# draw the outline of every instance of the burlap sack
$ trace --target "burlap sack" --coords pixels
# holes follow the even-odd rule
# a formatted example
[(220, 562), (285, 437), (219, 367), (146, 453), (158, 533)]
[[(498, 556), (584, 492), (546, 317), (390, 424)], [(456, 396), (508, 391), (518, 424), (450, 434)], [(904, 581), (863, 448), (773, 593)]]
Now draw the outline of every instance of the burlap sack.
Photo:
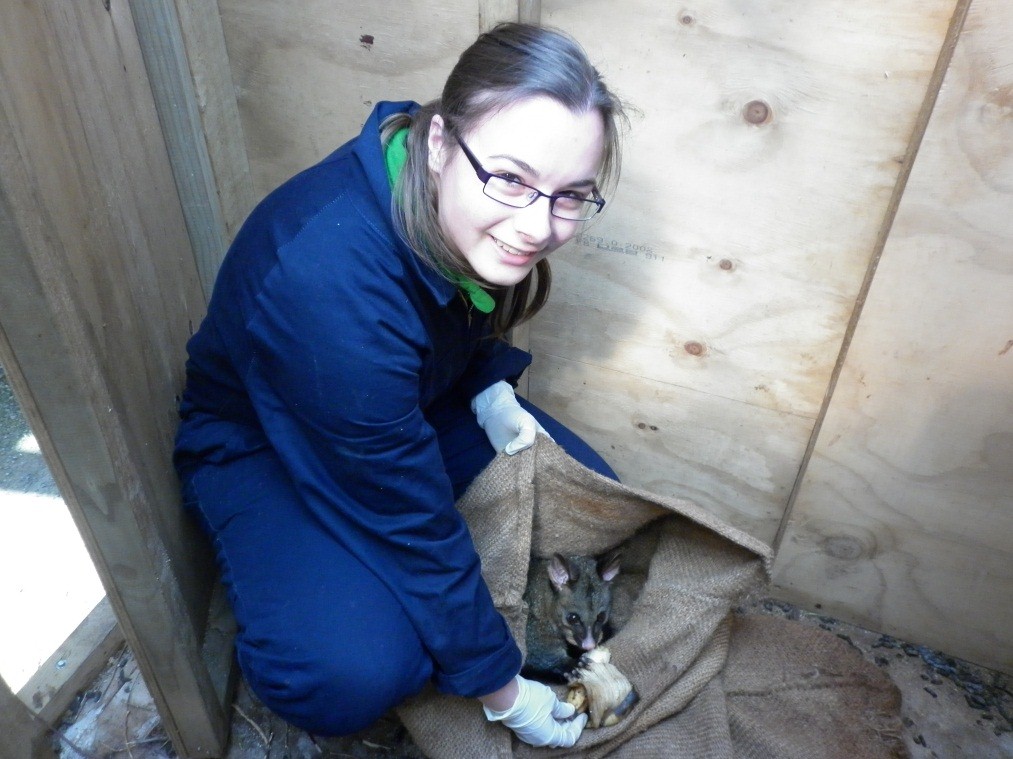
[(728, 659), (721, 676), (729, 722), (729, 732), (736, 749), (735, 756), (744, 759), (813, 759), (890, 759), (910, 756), (902, 738), (900, 691), (880, 669), (857, 654), (851, 646), (832, 634), (780, 618), (761, 616), (735, 617)]
[[(614, 664), (632, 681), (641, 701), (625, 719), (614, 727), (584, 731), (575, 748), (551, 750), (558, 756), (663, 758), (765, 756), (751, 751), (757, 729), (747, 718), (745, 675), (734, 680), (737, 700), (730, 711), (722, 674), (728, 659), (733, 621), (730, 610), (747, 594), (764, 587), (769, 578), (770, 549), (760, 541), (725, 524), (689, 500), (661, 497), (621, 485), (584, 468), (553, 443), (542, 437), (534, 447), (513, 457), (498, 456), (457, 504), (470, 528), (492, 596), (523, 650), (527, 610), (522, 598), (531, 554), (596, 554), (623, 543), (622, 571), (616, 583), (613, 618), (619, 631), (608, 643)], [(432, 759), (520, 758), (547, 754), (517, 741), (500, 725), (487, 723), (477, 701), (443, 695), (429, 689), (397, 710), (416, 743)], [(851, 752), (847, 758), (893, 755)]]

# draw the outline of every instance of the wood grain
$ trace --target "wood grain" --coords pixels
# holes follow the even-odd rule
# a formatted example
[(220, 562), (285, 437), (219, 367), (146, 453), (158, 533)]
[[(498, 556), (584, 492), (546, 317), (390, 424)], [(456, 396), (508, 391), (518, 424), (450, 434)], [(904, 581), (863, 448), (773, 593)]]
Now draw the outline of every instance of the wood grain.
[[(864, 278), (875, 256), (892, 197), (955, 5), (954, 1), (914, 2), (740, 3), (718, 0), (679, 7), (642, 0), (623, 4), (543, 2), (542, 20), (570, 30), (583, 42), (612, 85), (635, 109), (625, 151), (623, 180), (605, 215), (554, 257), (555, 287), (549, 305), (530, 328), (532, 400), (577, 428), (593, 426), (560, 399), (600, 384), (603, 372), (623, 378), (610, 402), (618, 409), (632, 408), (627, 398), (671, 397), (652, 420), (660, 432), (652, 438), (654, 470), (618, 464), (620, 475), (635, 486), (647, 486), (672, 474), (697, 480), (685, 460), (666, 466), (665, 450), (712, 450), (711, 429), (742, 446), (738, 472), (753, 462), (779, 461), (763, 498), (747, 487), (721, 496), (722, 510), (757, 525), (757, 536), (772, 539), (771, 524), (784, 509), (825, 396)], [(588, 441), (604, 452), (612, 446), (644, 451), (632, 417), (621, 416), (613, 428), (589, 431)], [(566, 373), (567, 386), (553, 386), (559, 378), (537, 376), (564, 361), (583, 370)], [(721, 471), (729, 459), (703, 459)], [(781, 460), (795, 451), (794, 468)]]
[(0, 679), (0, 737), (0, 759), (52, 759), (55, 755), (47, 739), (45, 725), (33, 715), (31, 711), (11, 690), (7, 683)]
[[(525, 5), (524, 0), (478, 0), (479, 22), (479, 31), (484, 33), (502, 21), (520, 21), (521, 6)], [(524, 10), (530, 12), (529, 8)]]
[(228, 720), (200, 652), (215, 571), (205, 542), (182, 512), (171, 455), (184, 362), (184, 344), (203, 312), (204, 300), (129, 6), (124, 2), (72, 4), (49, 1), (8, 5), (0, 32), (0, 294), (0, 360), (93, 559), (124, 632), (151, 686), (165, 725), (180, 755), (203, 756), (222, 749)]
[[(909, 635), (995, 666), (1009, 660), (1008, 612), (986, 606), (990, 592), (1009, 610), (1009, 553), (998, 536), (1009, 533), (1009, 362), (1008, 293), (1009, 126), (1009, 12), (995, 0), (977, 0), (962, 47), (896, 221), (893, 200), (923, 125), (918, 114), (933, 94), (933, 76), (958, 0), (830, 0), (820, 3), (710, 1), (680, 7), (650, 0), (541, 2), (540, 19), (574, 32), (620, 94), (635, 107), (622, 185), (602, 218), (555, 258), (555, 288), (549, 308), (518, 335), (536, 355), (528, 395), (590, 440), (632, 485), (693, 498), (766, 541), (773, 538), (817, 424), (870, 272), (877, 272), (782, 545), (781, 585), (857, 621)], [(458, 54), (495, 15), (520, 13), (517, 4), (500, 0), (399, 4), (396, 14), (377, 4), (221, 0), (222, 21), (257, 196), (354, 136), (377, 99), (434, 98)]]
[(103, 598), (97, 605), (20, 690), (18, 695), (44, 723), (55, 726), (59, 724), (64, 713), (81, 690), (87, 689), (106, 666), (110, 656), (123, 645), (124, 638), (108, 600)]
[[(235, 82), (256, 196), (260, 197), (297, 172), (318, 161), (358, 133), (377, 100), (413, 100), (424, 102), (437, 97), (454, 62), (479, 33), (479, 3), (474, 0), (407, 1), (395, 3), (350, 3), (337, 0), (312, 0), (295, 4), (279, 0), (219, 0), (223, 26)], [(516, 19), (516, 2), (482, 2), (490, 24), (511, 8)]]
[(780, 548), (775, 570), (777, 586), (797, 600), (859, 623), (1006, 672), (1013, 671), (1013, 551), (1013, 387), (1013, 266), (1009, 254), (1013, 237), (1013, 7), (998, 0), (974, 0), (870, 292)]
[(691, 499), (731, 524), (767, 542), (773, 541), (804, 448), (809, 420), (753, 406), (730, 403), (718, 397), (548, 355), (538, 355), (539, 369), (531, 374), (529, 394), (570, 422), (572, 429), (587, 440), (603, 441), (596, 448), (626, 483), (663, 495)]
[(253, 205), (253, 189), (219, 14), (214, 4), (168, 0), (132, 0), (131, 9), (168, 151), (191, 243), (197, 261), (205, 296), (210, 298), (214, 280), (229, 243)]

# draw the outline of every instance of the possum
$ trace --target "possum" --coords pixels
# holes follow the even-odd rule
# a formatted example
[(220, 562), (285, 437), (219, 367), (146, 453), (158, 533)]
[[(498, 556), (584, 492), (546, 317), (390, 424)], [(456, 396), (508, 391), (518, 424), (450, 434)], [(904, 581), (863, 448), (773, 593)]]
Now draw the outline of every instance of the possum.
[(557, 553), (548, 559), (532, 558), (524, 597), (529, 611), (526, 632), (527, 654), (522, 672), (523, 676), (549, 682), (564, 683), (582, 654), (593, 649), (611, 635), (609, 620), (612, 603), (612, 582), (620, 570), (620, 550), (613, 550), (599, 556), (564, 556)]

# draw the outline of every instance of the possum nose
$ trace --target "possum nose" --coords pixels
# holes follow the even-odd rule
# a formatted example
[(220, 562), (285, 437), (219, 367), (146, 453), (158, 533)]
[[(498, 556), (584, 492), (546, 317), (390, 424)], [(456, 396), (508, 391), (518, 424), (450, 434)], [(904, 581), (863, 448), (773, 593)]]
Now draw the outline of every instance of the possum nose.
[(593, 638), (589, 633), (583, 641), (581, 645), (582, 649), (588, 651), (592, 650), (596, 647), (596, 643)]

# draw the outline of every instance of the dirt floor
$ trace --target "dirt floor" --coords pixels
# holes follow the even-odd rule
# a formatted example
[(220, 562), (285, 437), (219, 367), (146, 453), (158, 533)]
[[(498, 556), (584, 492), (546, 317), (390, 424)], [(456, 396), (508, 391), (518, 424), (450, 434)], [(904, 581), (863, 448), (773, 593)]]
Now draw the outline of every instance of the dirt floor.
[[(778, 615), (827, 630), (853, 645), (865, 658), (885, 670), (903, 692), (902, 714), (906, 743), (913, 759), (1000, 758), (1013, 756), (1013, 678), (941, 654), (863, 629), (768, 598), (741, 609), (737, 613)], [(175, 756), (159, 722), (154, 707), (129, 651), (124, 650), (115, 657), (100, 678), (79, 697), (53, 739), (61, 757), (86, 759), (124, 757), (135, 759), (168, 759)], [(287, 725), (269, 713), (241, 684), (235, 701), (230, 744), (226, 759), (373, 758), (425, 759), (395, 717), (390, 714), (364, 733), (341, 739), (319, 739)]]

